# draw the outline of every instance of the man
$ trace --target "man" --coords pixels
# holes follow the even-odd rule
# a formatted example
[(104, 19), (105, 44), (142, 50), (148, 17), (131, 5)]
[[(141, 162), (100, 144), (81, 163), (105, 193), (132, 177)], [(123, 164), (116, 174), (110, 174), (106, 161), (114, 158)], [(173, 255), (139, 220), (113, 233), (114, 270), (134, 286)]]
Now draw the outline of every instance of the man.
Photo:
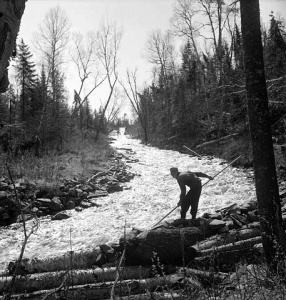
[[(188, 171), (184, 172), (178, 172), (178, 168), (174, 167), (170, 169), (171, 174), (177, 181), (181, 189), (180, 200), (178, 203), (178, 206), (181, 206), (181, 218), (184, 219), (186, 218), (186, 213), (191, 205), (191, 209), (190, 212), (192, 216), (192, 219), (195, 219), (197, 214), (199, 199), (201, 194), (202, 186), (200, 177), (208, 178), (209, 180), (213, 180), (213, 177), (207, 175), (207, 174), (200, 172), (192, 172)], [(186, 186), (190, 186), (190, 189), (186, 195)]]

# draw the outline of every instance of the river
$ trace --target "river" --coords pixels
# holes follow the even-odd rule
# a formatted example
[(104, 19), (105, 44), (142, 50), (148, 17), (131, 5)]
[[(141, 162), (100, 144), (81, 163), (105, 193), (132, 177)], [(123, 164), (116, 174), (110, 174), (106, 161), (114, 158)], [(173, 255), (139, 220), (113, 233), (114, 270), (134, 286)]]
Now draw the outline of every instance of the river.
[[(103, 243), (116, 242), (123, 235), (125, 225), (128, 232), (132, 227), (149, 229), (175, 207), (179, 199), (180, 190), (176, 181), (169, 173), (170, 167), (177, 167), (181, 171), (185, 170), (200, 171), (214, 176), (227, 165), (219, 158), (200, 158), (170, 150), (164, 150), (144, 145), (138, 140), (129, 139), (125, 135), (121, 135), (114, 140), (112, 146), (120, 152), (131, 156), (139, 162), (126, 163), (130, 167), (130, 171), (136, 174), (135, 178), (126, 184), (123, 191), (111, 194), (98, 200), (100, 207), (94, 207), (86, 209), (81, 212), (68, 211), (72, 218), (59, 221), (51, 221), (49, 217), (41, 218), (38, 230), (29, 238), (24, 257), (29, 258), (39, 258), (62, 254), (70, 250), (78, 251), (87, 249)], [(209, 181), (203, 188), (197, 217), (206, 212), (212, 213), (219, 209), (234, 203), (240, 204), (256, 199), (253, 179), (250, 172), (237, 168), (229, 167), (217, 176), (213, 181)], [(22, 227), (18, 224), (14, 224), (0, 231), (0, 270), (4, 269), (8, 262), (18, 258), (23, 237)], [(177, 209), (165, 219), (173, 220), (180, 217), (179, 209)], [(209, 180), (202, 178), (203, 183)]]

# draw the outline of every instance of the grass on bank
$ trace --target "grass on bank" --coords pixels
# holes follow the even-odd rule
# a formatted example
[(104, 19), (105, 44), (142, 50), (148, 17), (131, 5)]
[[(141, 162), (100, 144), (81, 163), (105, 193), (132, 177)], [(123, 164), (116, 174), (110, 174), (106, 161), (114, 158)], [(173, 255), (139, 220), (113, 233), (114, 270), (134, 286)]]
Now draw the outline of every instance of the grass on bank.
[(104, 166), (107, 161), (107, 156), (111, 154), (113, 151), (109, 143), (110, 139), (106, 135), (101, 135), (99, 141), (94, 141), (94, 139), (83, 138), (77, 139), (75, 136), (73, 140), (66, 141), (61, 151), (52, 151), (46, 152), (42, 151), (39, 158), (34, 156), (32, 152), (25, 152), (23, 155), (15, 157), (15, 156), (0, 152), (0, 177), (8, 177), (6, 164), (8, 164), (12, 172), (13, 179), (20, 179), (25, 182), (32, 182), (40, 185), (44, 184), (52, 186), (57, 185), (60, 179), (87, 178), (91, 176), (94, 169), (99, 166)]

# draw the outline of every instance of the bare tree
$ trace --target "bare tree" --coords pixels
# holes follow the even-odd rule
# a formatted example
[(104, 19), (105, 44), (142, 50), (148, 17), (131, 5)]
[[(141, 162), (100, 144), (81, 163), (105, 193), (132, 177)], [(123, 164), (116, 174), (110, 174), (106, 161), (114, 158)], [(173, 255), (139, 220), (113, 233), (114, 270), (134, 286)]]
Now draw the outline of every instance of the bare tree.
[(201, 58), (201, 54), (200, 52), (198, 39), (200, 35), (200, 30), (202, 29), (203, 25), (200, 24), (197, 17), (199, 12), (197, 8), (196, 9), (191, 0), (177, 0), (175, 7), (174, 5), (173, 16), (171, 22), (175, 32), (179, 37), (186, 38), (189, 40), (194, 50), (197, 59), (199, 62)]
[(107, 125), (114, 121), (118, 116), (122, 109), (124, 105), (125, 99), (117, 88), (115, 88), (112, 99), (111, 100), (109, 105), (106, 110), (106, 117)]
[(126, 70), (127, 80), (127, 85), (124, 85), (121, 81), (120, 83), (124, 91), (134, 110), (139, 119), (139, 121), (144, 132), (144, 139), (145, 143), (147, 143), (149, 139), (149, 130), (148, 119), (150, 116), (150, 112), (148, 108), (148, 105), (144, 105), (144, 104), (138, 90), (137, 77), (137, 69), (133, 70), (135, 71)]
[(106, 79), (107, 75), (103, 75), (100, 67), (98, 57), (97, 55), (99, 50), (97, 41), (98, 33), (91, 31), (84, 36), (79, 33), (73, 33), (73, 42), (74, 46), (70, 54), (75, 65), (80, 81), (80, 88), (74, 93), (78, 96), (74, 98), (74, 102), (75, 106), (72, 115), (75, 115), (95, 89), (101, 85)]
[[(224, 51), (223, 47), (225, 38), (231, 40), (231, 32), (229, 29), (229, 21), (231, 16), (235, 16), (237, 12), (235, 5), (230, 6), (230, 1), (224, 1), (218, 0), (214, 1), (204, 0), (177, 0), (172, 19), (172, 23), (175, 33), (179, 36), (188, 40), (191, 46), (196, 59), (198, 71), (201, 77), (201, 81), (205, 99), (206, 107), (209, 107), (209, 100), (207, 96), (207, 92), (211, 93), (215, 92), (216, 93), (212, 96), (218, 100), (214, 103), (217, 107), (217, 121), (219, 126), (219, 130), (221, 130), (223, 126), (224, 96), (224, 81), (223, 67)], [(205, 74), (204, 67), (207, 58), (200, 49), (201, 45), (205, 45), (204, 52), (215, 58), (214, 62), (216, 67), (216, 72), (213, 74), (214, 78), (212, 85), (214, 85), (207, 90), (204, 78)], [(211, 121), (208, 113), (209, 123)]]
[(174, 73), (175, 67), (174, 59), (175, 55), (175, 49), (172, 35), (170, 31), (167, 31), (164, 33), (159, 29), (152, 31), (146, 43), (146, 57), (150, 63), (152, 63), (156, 68), (158, 72), (163, 78), (165, 85), (167, 82), (167, 78), (169, 73)]
[(105, 117), (105, 113), (110, 102), (118, 79), (118, 50), (119, 52), (122, 36), (122, 30), (118, 27), (116, 23), (110, 24), (107, 20), (103, 20), (100, 25), (98, 32), (97, 38), (98, 42), (98, 49), (97, 56), (105, 72), (107, 79), (108, 90), (109, 90), (107, 99), (103, 108), (99, 121), (97, 128), (96, 136), (96, 140), (98, 139), (101, 126)]
[(39, 50), (43, 57), (45, 67), (48, 71), (48, 75), (47, 78), (50, 83), (53, 102), (56, 103), (57, 99), (57, 95), (56, 91), (61, 71), (60, 66), (65, 62), (64, 57), (66, 52), (69, 35), (70, 25), (66, 13), (58, 6), (50, 9), (47, 13), (43, 21), (39, 26), (39, 30), (35, 35), (35, 41), (37, 50)]

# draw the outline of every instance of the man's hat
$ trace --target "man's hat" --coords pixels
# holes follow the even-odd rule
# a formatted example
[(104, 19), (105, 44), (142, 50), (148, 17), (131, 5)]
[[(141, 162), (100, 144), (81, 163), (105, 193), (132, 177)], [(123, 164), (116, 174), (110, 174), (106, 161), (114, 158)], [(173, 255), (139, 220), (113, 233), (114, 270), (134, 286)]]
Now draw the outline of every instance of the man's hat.
[(174, 173), (178, 172), (178, 168), (174, 167), (172, 167), (171, 169), (170, 167), (170, 172), (173, 173)]

